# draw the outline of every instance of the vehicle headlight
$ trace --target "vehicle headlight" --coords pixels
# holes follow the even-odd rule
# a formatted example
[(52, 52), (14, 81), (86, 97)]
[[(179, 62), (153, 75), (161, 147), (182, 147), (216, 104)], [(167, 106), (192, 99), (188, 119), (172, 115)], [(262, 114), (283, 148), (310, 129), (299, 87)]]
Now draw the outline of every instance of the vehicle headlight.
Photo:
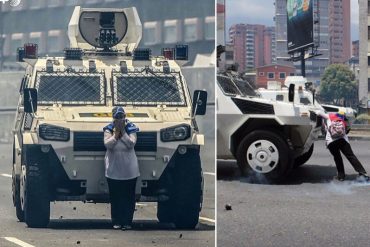
[(70, 138), (70, 129), (57, 126), (48, 124), (41, 124), (39, 127), (39, 135), (42, 139), (46, 140), (59, 141), (68, 141)]
[(190, 126), (185, 124), (181, 125), (175, 126), (169, 128), (163, 129), (160, 131), (161, 137), (161, 141), (165, 142), (176, 141), (180, 141), (185, 140), (190, 137)]

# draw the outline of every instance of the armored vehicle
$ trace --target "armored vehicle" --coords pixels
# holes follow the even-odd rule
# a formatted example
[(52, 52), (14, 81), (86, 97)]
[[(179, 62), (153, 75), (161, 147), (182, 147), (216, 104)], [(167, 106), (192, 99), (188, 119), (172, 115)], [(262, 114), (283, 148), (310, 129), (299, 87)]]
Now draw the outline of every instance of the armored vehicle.
[(104, 161), (105, 149), (103, 141), (103, 127), (112, 121), (111, 111), (114, 106), (124, 106), (128, 119), (140, 128), (135, 148), (139, 163), (140, 175), (136, 187), (136, 197), (139, 202), (158, 202), (157, 216), (160, 222), (174, 223), (177, 228), (193, 228), (197, 225), (202, 204), (203, 180), (200, 156), (200, 146), (204, 144), (204, 137), (199, 132), (195, 119), (195, 115), (204, 115), (206, 110), (207, 92), (196, 89), (192, 100), (180, 67), (176, 60), (187, 60), (188, 46), (182, 45), (163, 49), (162, 56), (152, 56), (150, 49), (137, 48), (142, 35), (142, 27), (136, 8), (116, 9), (87, 9), (76, 7), (69, 24), (68, 31), (71, 47), (64, 50), (65, 57), (37, 57), (37, 45), (27, 44), (18, 50), (18, 61), (24, 65), (26, 72), (21, 84), (19, 104), (17, 108), (14, 130), (13, 159), (13, 199), (18, 219), (25, 222), (30, 227), (46, 227), (50, 220), (50, 201), (109, 202), (108, 189), (104, 171)]
[(287, 102), (261, 98), (258, 92), (245, 89), (246, 81), (236, 75), (225, 72), (217, 75), (217, 159), (236, 159), (242, 174), (250, 178), (252, 182), (269, 183), (277, 183), (285, 179), (291, 169), (306, 162), (312, 153), (314, 141), (318, 139), (321, 128), (322, 119), (315, 111), (299, 104), (294, 104), (295, 93), (294, 84), (289, 87), (289, 101)]

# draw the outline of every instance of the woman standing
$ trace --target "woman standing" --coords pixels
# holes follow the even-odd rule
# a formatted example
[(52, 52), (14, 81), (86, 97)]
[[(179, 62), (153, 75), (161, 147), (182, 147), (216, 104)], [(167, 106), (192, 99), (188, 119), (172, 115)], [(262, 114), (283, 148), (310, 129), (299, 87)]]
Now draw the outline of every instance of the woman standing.
[(112, 111), (113, 122), (104, 127), (104, 143), (107, 150), (105, 157), (105, 173), (108, 183), (111, 205), (111, 213), (113, 228), (116, 229), (128, 230), (132, 228), (132, 223), (135, 206), (135, 190), (137, 178), (140, 174), (137, 159), (134, 148), (137, 138), (136, 134), (139, 130), (135, 125), (127, 120), (125, 112), (122, 107), (114, 107)]

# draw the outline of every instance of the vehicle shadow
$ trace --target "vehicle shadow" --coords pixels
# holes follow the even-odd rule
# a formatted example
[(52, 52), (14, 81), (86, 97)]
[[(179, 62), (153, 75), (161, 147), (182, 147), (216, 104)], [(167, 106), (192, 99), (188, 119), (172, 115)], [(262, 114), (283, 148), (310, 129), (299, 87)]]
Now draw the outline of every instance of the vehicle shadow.
[[(308, 163), (300, 167), (293, 169), (284, 181), (277, 185), (296, 185), (306, 183), (323, 184), (332, 182), (334, 177), (337, 173), (336, 167), (332, 166), (322, 166)], [(217, 161), (217, 180), (232, 181), (238, 181), (246, 183), (257, 184), (269, 184), (263, 177), (262, 175), (260, 179), (255, 179), (251, 180), (250, 178), (242, 176), (236, 162), (230, 161)], [(357, 174), (350, 174), (346, 176), (346, 180), (356, 180)]]
[[(51, 219), (48, 228), (55, 230), (83, 230), (112, 229), (112, 225), (111, 220), (105, 219)], [(160, 223), (156, 220), (134, 220), (133, 225), (133, 231), (153, 231), (164, 230), (168, 231), (169, 230), (178, 231), (173, 224), (167, 223)], [(199, 223), (195, 230), (186, 230), (189, 231), (211, 231), (215, 230), (215, 225), (210, 225)]]

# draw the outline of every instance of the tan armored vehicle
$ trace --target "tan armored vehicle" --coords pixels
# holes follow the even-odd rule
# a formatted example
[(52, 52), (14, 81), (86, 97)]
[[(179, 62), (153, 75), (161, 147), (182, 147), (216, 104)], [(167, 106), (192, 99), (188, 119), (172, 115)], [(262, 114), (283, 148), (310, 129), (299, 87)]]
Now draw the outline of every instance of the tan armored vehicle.
[(138, 157), (141, 175), (138, 180), (136, 188), (137, 201), (158, 202), (157, 216), (160, 222), (172, 222), (179, 228), (193, 228), (197, 225), (202, 204), (203, 182), (200, 155), (200, 146), (204, 144), (204, 137), (199, 133), (194, 115), (204, 115), (207, 97), (206, 91), (194, 91), (193, 103), (186, 83), (176, 60), (187, 59), (187, 46), (181, 45), (171, 48), (163, 49), (163, 56), (151, 56), (150, 50), (137, 48), (142, 35), (142, 27), (136, 8), (118, 9), (84, 9), (76, 6), (68, 30), (71, 46), (65, 50), (65, 57), (37, 57), (37, 45), (27, 44), (18, 50), (18, 59), (25, 67), (26, 72), (22, 82), (14, 130), (13, 161), (13, 199), (18, 219), (25, 222), (30, 227), (46, 227), (50, 220), (50, 201), (109, 202), (108, 189), (104, 171), (104, 161), (105, 149), (103, 141), (103, 129), (111, 120), (111, 110), (113, 106), (124, 106), (128, 119), (139, 127), (138, 139), (135, 149)]

